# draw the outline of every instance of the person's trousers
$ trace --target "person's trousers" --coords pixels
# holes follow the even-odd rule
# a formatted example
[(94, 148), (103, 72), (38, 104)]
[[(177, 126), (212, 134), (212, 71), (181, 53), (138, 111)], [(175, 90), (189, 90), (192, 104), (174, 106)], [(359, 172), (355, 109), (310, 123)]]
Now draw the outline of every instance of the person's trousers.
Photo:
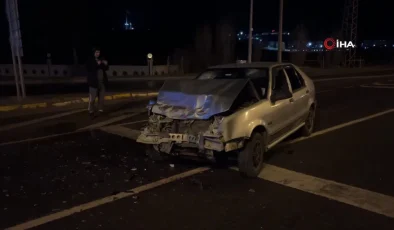
[(98, 111), (103, 110), (104, 103), (105, 89), (104, 85), (101, 85), (97, 88), (89, 87), (89, 102), (88, 109), (91, 113), (95, 111), (95, 101), (97, 97), (98, 99)]

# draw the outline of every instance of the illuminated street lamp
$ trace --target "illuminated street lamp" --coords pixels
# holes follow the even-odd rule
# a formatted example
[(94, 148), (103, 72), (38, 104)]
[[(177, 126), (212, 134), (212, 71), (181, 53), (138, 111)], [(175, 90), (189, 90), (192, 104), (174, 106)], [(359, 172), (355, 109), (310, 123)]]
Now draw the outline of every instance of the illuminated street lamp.
[(153, 56), (150, 52), (149, 54), (148, 52), (147, 57), (149, 75), (152, 75), (153, 73)]

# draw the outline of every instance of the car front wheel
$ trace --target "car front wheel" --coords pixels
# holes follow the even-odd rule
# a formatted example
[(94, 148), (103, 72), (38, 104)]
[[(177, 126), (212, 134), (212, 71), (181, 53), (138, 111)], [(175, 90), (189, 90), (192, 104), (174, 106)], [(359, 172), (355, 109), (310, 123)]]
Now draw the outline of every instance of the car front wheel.
[(238, 165), (241, 175), (249, 177), (257, 177), (262, 169), (263, 165), (264, 154), (266, 150), (266, 132), (257, 133), (259, 132), (253, 133), (251, 138), (246, 144), (243, 150), (239, 153), (238, 158)]
[(312, 106), (312, 108), (310, 108), (307, 119), (305, 120), (305, 124), (302, 128), (302, 135), (308, 137), (306, 136), (310, 136), (313, 132), (315, 123), (315, 110)]

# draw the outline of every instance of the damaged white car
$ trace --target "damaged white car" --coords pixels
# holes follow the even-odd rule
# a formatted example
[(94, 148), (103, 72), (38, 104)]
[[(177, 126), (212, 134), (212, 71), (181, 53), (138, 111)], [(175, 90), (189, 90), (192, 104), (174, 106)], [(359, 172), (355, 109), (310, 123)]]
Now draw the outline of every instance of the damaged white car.
[(300, 129), (306, 135), (310, 135), (313, 131), (315, 116), (316, 104), (314, 84), (301, 69), (291, 63), (252, 63), (250, 64), (233, 64), (211, 67), (192, 80), (166, 81), (160, 90), (156, 102), (149, 107), (149, 122), (138, 137), (137, 142), (149, 145), (149, 155), (160, 154), (185, 155), (201, 157), (212, 160), (218, 160), (227, 155), (237, 154), (239, 170), (242, 174), (252, 177), (258, 176), (263, 166), (263, 159), (264, 153), (293, 133)]

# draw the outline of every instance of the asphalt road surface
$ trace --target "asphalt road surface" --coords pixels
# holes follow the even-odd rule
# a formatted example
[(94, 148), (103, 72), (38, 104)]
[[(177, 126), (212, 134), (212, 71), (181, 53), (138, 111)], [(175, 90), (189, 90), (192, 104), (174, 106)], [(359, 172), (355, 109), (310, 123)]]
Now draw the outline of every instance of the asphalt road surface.
[[(106, 113), (94, 119), (89, 118), (86, 111), (73, 108), (68, 111), (37, 110), (4, 116), (0, 128), (0, 167), (2, 171), (1, 217), (0, 228), (16, 227), (15, 229), (139, 229), (292, 229), (308, 230), (371, 229), (394, 229), (394, 99), (394, 78), (350, 79), (345, 80), (329, 79), (316, 81), (318, 105), (316, 131), (309, 139), (290, 138), (266, 155), (266, 165), (258, 179), (243, 179), (234, 168), (219, 168), (203, 162), (173, 159), (163, 162), (154, 162), (145, 156), (143, 146), (136, 144), (132, 137), (146, 122), (147, 116), (144, 111), (144, 101), (123, 101), (108, 105)], [(111, 129), (130, 132), (128, 138), (107, 132)]]

